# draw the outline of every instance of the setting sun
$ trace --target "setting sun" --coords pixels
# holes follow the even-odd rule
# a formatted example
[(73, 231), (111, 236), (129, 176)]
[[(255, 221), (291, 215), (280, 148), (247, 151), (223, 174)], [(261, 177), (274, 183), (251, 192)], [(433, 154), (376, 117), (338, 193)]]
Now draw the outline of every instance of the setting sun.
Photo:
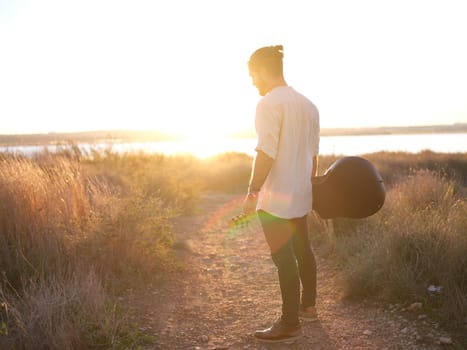
[(158, 2), (84, 1), (74, 3), (51, 0), (39, 2), (25, 0), (0, 4), (0, 44), (3, 49), (0, 58), (1, 133), (23, 133), (126, 129), (167, 131), (204, 139), (252, 129), (257, 92), (251, 84), (246, 65), (249, 55), (261, 45), (284, 44), (284, 67), (287, 83), (307, 95), (319, 107), (322, 127), (345, 127), (446, 124), (467, 121), (467, 108), (464, 98), (467, 94), (467, 52), (463, 43), (467, 25), (456, 2), (431, 3), (397, 1), (384, 5), (370, 1), (326, 3), (322, 2), (292, 1), (286, 4), (274, 1), (236, 2), (197, 1)]

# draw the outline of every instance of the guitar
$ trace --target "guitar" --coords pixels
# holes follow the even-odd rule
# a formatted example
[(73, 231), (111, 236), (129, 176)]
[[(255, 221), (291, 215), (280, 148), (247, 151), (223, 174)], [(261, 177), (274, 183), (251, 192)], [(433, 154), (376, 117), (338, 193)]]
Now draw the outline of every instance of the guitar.
[[(335, 161), (325, 172), (322, 176), (313, 177), (312, 181), (313, 187), (313, 210), (318, 213), (320, 217), (324, 219), (341, 218), (351, 218), (358, 219), (368, 217), (380, 210), (384, 203), (386, 194), (384, 182), (381, 176), (374, 166), (367, 160), (361, 157), (351, 156), (347, 156)], [(244, 225), (246, 221), (246, 217), (241, 214), (232, 219), (232, 224), (236, 226)]]

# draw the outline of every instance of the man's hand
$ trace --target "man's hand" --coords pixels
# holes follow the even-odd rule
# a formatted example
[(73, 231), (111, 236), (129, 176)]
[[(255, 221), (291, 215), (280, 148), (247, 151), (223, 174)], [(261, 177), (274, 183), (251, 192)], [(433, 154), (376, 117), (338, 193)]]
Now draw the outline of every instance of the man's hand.
[(243, 204), (243, 215), (250, 215), (256, 213), (256, 207), (258, 199), (258, 194), (268, 175), (272, 166), (274, 160), (265, 153), (258, 150), (253, 162), (252, 171), (249, 183), (248, 192)]
[(258, 193), (256, 192), (249, 192), (245, 198), (243, 204), (243, 214), (246, 215), (250, 215), (255, 213), (256, 212), (256, 208), (258, 197)]

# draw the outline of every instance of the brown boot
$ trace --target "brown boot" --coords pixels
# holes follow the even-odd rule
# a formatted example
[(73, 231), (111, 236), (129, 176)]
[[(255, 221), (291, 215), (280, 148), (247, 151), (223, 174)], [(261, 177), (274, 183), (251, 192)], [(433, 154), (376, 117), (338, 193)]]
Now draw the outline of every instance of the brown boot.
[(314, 306), (306, 307), (300, 306), (299, 313), (299, 317), (302, 321), (309, 322), (314, 322), (318, 321), (318, 316), (316, 308)]
[(292, 342), (302, 337), (302, 333), (300, 323), (296, 326), (291, 326), (287, 325), (280, 319), (271, 326), (271, 327), (264, 330), (260, 330), (255, 332), (255, 338), (262, 342), (274, 343), (285, 342)]

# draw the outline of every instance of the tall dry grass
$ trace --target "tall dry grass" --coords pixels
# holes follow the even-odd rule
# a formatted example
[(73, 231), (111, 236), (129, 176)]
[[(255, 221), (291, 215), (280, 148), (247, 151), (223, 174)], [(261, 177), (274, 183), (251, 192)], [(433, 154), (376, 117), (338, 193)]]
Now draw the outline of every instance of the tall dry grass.
[(384, 176), (386, 183), (391, 184), (396, 183), (419, 170), (427, 170), (442, 174), (444, 178), (454, 181), (464, 187), (467, 187), (467, 153), (455, 153), (447, 154), (437, 153), (428, 150), (413, 154), (397, 152), (381, 152), (368, 155), (367, 158), (375, 164)]
[[(198, 195), (204, 191), (244, 192), (248, 184), (252, 158), (242, 154), (226, 154), (202, 161), (193, 157), (138, 154), (118, 154), (111, 151), (82, 154), (76, 147), (56, 155), (44, 153), (33, 159), (10, 156), (0, 156), (0, 348), (49, 349), (137, 348), (145, 340), (130, 323), (115, 297), (122, 288), (150, 283), (172, 266), (170, 251), (172, 240), (170, 219), (177, 214), (196, 211)], [(465, 316), (467, 287), (466, 276), (466, 203), (467, 155), (442, 155), (426, 152), (415, 155), (384, 152), (367, 156), (378, 168), (386, 181), (388, 193), (385, 205), (379, 213), (365, 220), (334, 220), (335, 235), (330, 238), (323, 222), (314, 219), (311, 223), (314, 241), (328, 247), (345, 272), (348, 295), (352, 297), (378, 296), (394, 300), (425, 300), (439, 308), (447, 320), (457, 320)], [(426, 289), (429, 284), (442, 286), (442, 294), (430, 296)], [(337, 157), (320, 157), (321, 174)]]
[(159, 154), (133, 153), (119, 154), (107, 149), (104, 153), (95, 151), (91, 155), (80, 158), (86, 173), (106, 183), (111, 189), (117, 190), (123, 197), (137, 193), (146, 198), (158, 198), (162, 201), (164, 206), (173, 208), (181, 212), (188, 212), (195, 208), (197, 195), (200, 191), (200, 162), (197, 158), (188, 155), (172, 156), (167, 156)]
[(251, 170), (252, 158), (246, 154), (231, 152), (212, 157), (200, 163), (199, 173), (198, 174), (200, 187), (205, 191), (217, 191), (233, 193), (244, 193), (248, 186)]
[[(419, 169), (389, 186), (385, 204), (381, 211), (372, 217), (363, 220), (335, 219), (333, 225), (335, 235), (324, 240), (342, 266), (347, 298), (379, 297), (390, 301), (407, 302), (422, 301), (442, 320), (461, 325), (467, 315), (467, 203), (465, 199), (465, 187), (460, 183), (448, 178), (445, 173)], [(429, 286), (441, 287), (441, 292), (432, 293), (428, 290)], [(315, 235), (321, 228), (321, 243), (326, 230), (315, 225)]]
[[(407, 177), (417, 170), (428, 170), (441, 173), (447, 178), (463, 185), (467, 187), (467, 153), (453, 153), (449, 154), (437, 153), (427, 150), (417, 153), (393, 152), (380, 152), (363, 155), (363, 157), (371, 161), (381, 174), (385, 181), (386, 185), (391, 186)], [(321, 156), (319, 159), (319, 169), (321, 173), (333, 162), (342, 156)]]
[(91, 218), (91, 207), (89, 194), (98, 192), (91, 182), (84, 181), (76, 165), (70, 162), (61, 160), (52, 162), (48, 159), (41, 163), (19, 158), (11, 158), (1, 161), (0, 174), (0, 219), (2, 234), (0, 238), (0, 263), (4, 276), (14, 288), (21, 288), (23, 282), (28, 280), (34, 276), (47, 277), (50, 272), (59, 269), (65, 269), (69, 264), (68, 258), (64, 260), (74, 240), (79, 240), (83, 233), (83, 229), (88, 225)]
[[(0, 348), (50, 349), (130, 348), (138, 346), (144, 338), (135, 336), (133, 328), (120, 309), (114, 293), (120, 289), (141, 282), (150, 283), (156, 274), (165, 270), (169, 262), (168, 251), (172, 240), (169, 219), (182, 206), (176, 192), (149, 191), (148, 188), (168, 188), (162, 179), (134, 182), (129, 188), (109, 182), (97, 164), (94, 164), (94, 172), (78, 157), (66, 154), (58, 155), (43, 154), (35, 159), (7, 156), (0, 157), (0, 269), (2, 276), (0, 282)], [(119, 170), (120, 157), (108, 164), (105, 171)]]

